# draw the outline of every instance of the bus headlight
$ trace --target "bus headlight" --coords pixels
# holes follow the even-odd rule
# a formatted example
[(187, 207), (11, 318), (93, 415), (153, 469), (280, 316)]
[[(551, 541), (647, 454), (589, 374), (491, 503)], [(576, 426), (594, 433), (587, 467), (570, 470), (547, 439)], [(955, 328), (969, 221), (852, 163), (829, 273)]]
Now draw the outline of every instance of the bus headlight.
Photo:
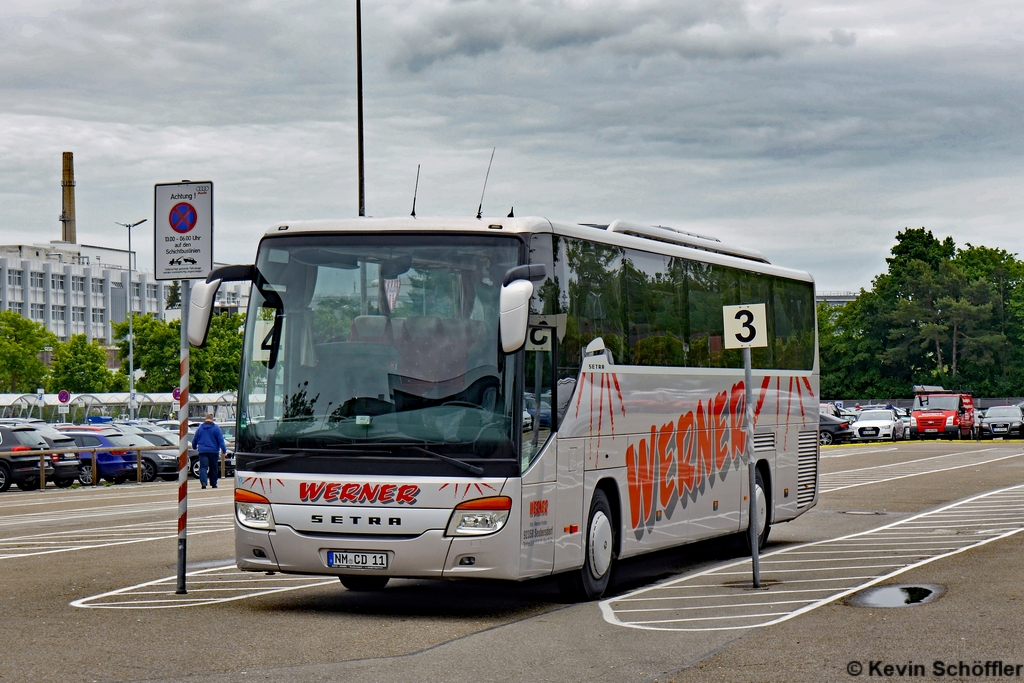
[(275, 530), (275, 525), (270, 502), (266, 497), (244, 489), (235, 489), (234, 497), (237, 521), (244, 526), (257, 529), (268, 530)]
[(512, 503), (511, 498), (502, 496), (474, 499), (457, 505), (447, 526), (446, 535), (451, 536), (483, 535), (497, 532), (504, 526), (508, 519)]

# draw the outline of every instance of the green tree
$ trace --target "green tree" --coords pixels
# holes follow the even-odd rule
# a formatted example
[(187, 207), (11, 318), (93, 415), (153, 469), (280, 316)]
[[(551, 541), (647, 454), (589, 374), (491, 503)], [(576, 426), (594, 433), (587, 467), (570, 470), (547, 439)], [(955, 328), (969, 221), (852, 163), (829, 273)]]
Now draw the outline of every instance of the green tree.
[(47, 369), (45, 365), (38, 357), (46, 347), (56, 343), (56, 337), (41, 324), (28, 319), (12, 311), (0, 311), (0, 387), (8, 393), (33, 392), (39, 387), (44, 385)]
[(165, 301), (165, 309), (179, 309), (181, 305), (181, 290), (179, 281), (175, 280), (168, 286)]
[(190, 385), (194, 392), (203, 392), (234, 391), (238, 389), (245, 316), (241, 314), (224, 314), (213, 316), (206, 344), (203, 348), (192, 348), (190, 362), (191, 374)]
[(53, 348), (53, 355), (47, 385), (48, 391), (53, 392), (64, 390), (75, 393), (90, 393), (112, 391), (117, 381), (114, 374), (106, 368), (107, 354), (106, 349), (97, 341), (89, 342), (84, 334), (71, 336), (68, 342), (57, 343)]
[[(205, 348), (190, 348), (190, 390), (196, 392), (234, 391), (238, 386), (243, 338), (244, 314), (223, 314), (213, 316)], [(136, 384), (137, 391), (146, 392), (170, 392), (180, 384), (180, 321), (162, 321), (152, 316), (136, 314), (133, 320), (135, 339), (134, 355), (136, 368), (142, 368), (146, 373)], [(117, 340), (122, 367), (121, 375), (127, 380), (128, 366), (128, 322), (114, 324), (114, 335)]]
[(937, 239), (928, 229), (907, 229), (897, 234), (887, 271), (876, 276), (870, 290), (862, 290), (853, 302), (842, 308), (824, 306), (818, 307), (821, 390), (824, 396), (892, 397), (909, 396), (913, 383), (934, 383), (971, 390), (978, 395), (1017, 395), (1024, 391), (1024, 263), (1003, 249), (970, 245), (958, 250), (951, 238)]
[[(136, 382), (136, 391), (147, 392), (169, 392), (179, 385), (180, 337), (180, 321), (162, 321), (150, 315), (134, 314), (132, 324), (135, 337), (134, 348), (134, 364), (145, 371), (145, 375)], [(119, 358), (121, 362), (121, 373), (127, 382), (129, 362), (128, 321), (113, 324), (113, 335), (119, 350)]]

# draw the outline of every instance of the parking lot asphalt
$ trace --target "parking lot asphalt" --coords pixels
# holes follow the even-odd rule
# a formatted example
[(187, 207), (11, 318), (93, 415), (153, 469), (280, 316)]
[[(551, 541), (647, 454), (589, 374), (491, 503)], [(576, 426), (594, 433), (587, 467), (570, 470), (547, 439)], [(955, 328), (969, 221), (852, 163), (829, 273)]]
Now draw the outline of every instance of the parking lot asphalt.
[[(185, 607), (143, 602), (163, 599), (175, 566), (175, 484), (158, 483), (73, 491), (11, 492), (0, 495), (0, 570), (5, 591), (0, 599), (0, 638), (23, 645), (0, 651), (0, 681), (252, 681), (402, 680), (479, 681), (793, 681), (850, 680), (849, 662), (861, 662), (867, 678), (872, 663), (926, 663), (930, 675), (934, 660), (1000, 660), (1024, 664), (1020, 576), (1024, 575), (1023, 534), (1013, 534), (932, 560), (881, 582), (939, 584), (945, 591), (935, 602), (894, 609), (854, 607), (849, 595), (769, 626), (721, 630), (659, 631), (616, 624), (601, 603), (565, 605), (550, 578), (513, 584), (484, 582), (394, 581), (382, 594), (350, 593), (331, 580), (233, 573), (230, 489), (191, 491), (190, 582), (201, 596), (244, 596), (232, 600), (207, 599)], [(766, 553), (808, 557), (806, 545), (896, 524), (922, 531), (914, 517), (962, 501), (1024, 483), (1024, 449), (1020, 443), (995, 441), (880, 444), (822, 449), (821, 467), (823, 492), (818, 506), (793, 523), (775, 526)], [(726, 563), (744, 563), (733, 545), (702, 543), (622, 562), (616, 567), (610, 600), (727, 570)], [(1007, 515), (997, 528), (1024, 524), (1024, 516)], [(876, 578), (899, 568), (862, 570)], [(771, 584), (767, 592), (793, 587)]]

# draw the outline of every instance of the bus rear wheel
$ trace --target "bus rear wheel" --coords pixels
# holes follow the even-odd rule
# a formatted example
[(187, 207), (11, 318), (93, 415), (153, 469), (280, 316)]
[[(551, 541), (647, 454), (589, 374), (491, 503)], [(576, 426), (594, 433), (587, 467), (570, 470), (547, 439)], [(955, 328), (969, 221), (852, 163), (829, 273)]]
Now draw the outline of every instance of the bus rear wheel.
[(572, 601), (595, 600), (603, 595), (609, 583), (614, 556), (614, 529), (611, 506), (604, 491), (597, 489), (592, 502), (586, 530), (586, 541), (583, 567), (578, 570), (558, 575), (558, 583), (561, 591), (566, 598)]
[(350, 591), (361, 592), (370, 592), (383, 590), (389, 582), (389, 577), (385, 576), (340, 576), (340, 581), (345, 588)]

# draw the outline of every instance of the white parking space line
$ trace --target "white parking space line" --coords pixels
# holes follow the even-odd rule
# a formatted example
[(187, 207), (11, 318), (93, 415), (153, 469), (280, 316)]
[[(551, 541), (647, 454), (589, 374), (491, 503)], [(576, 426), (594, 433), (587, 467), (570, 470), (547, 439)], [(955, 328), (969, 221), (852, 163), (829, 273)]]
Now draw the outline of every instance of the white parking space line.
[(141, 488), (132, 487), (129, 483), (128, 488), (117, 489), (115, 493), (108, 493), (106, 487), (57, 490), (48, 489), (44, 492), (37, 491), (25, 493), (21, 492), (8, 492), (13, 495), (5, 495), (0, 501), (0, 510), (6, 510), (26, 507), (45, 506), (53, 507), (54, 505), (69, 502), (80, 502), (106, 500), (123, 500), (129, 497), (136, 499), (157, 497), (162, 498), (172, 497), (176, 494), (177, 488), (161, 487), (150, 485), (145, 485)]
[(990, 448), (942, 455), (915, 460), (820, 474), (820, 493), (827, 493), (855, 487), (886, 482), (916, 476), (948, 471), (987, 464), (1024, 456), (1022, 452), (978, 459), (977, 454), (998, 449)]
[[(120, 517), (167, 512), (177, 513), (177, 499), (176, 492), (173, 496), (165, 495), (163, 501), (151, 503), (128, 503), (120, 505), (110, 505), (99, 507), (89, 507), (41, 512), (7, 515), (0, 519), (0, 529), (5, 528), (22, 526), (27, 528), (40, 523), (55, 522), (77, 523), (87, 519), (93, 520), (108, 517)], [(233, 502), (228, 497), (212, 500), (195, 499), (190, 496), (189, 505), (190, 510), (220, 506), (227, 510)]]
[(862, 448), (851, 448), (847, 447), (835, 452), (831, 451), (821, 453), (821, 458), (838, 458), (876, 453), (898, 451), (896, 446), (885, 448), (876, 448), (866, 450)]
[[(80, 531), (57, 531), (24, 535), (0, 540), (0, 560), (101, 548), (177, 538), (177, 520), (163, 521), (96, 528)], [(197, 535), (233, 530), (233, 523), (229, 516), (213, 516), (189, 519), (189, 535)]]
[(241, 572), (233, 564), (187, 573), (187, 595), (176, 595), (177, 576), (172, 576), (76, 600), (69, 604), (74, 607), (94, 609), (156, 609), (179, 608), (210, 605), (324, 585), (341, 586), (336, 577), (313, 577), (278, 575), (269, 576), (261, 573)]
[[(682, 631), (708, 631), (749, 629), (779, 623), (926, 564), (1024, 531), (1024, 484), (983, 494), (874, 529), (833, 539), (786, 548), (761, 556), (762, 591), (750, 588), (750, 559), (743, 559), (600, 602), (600, 607), (606, 622), (635, 629)], [(990, 521), (993, 504), (1008, 514), (1004, 520)], [(807, 593), (803, 599), (789, 599), (795, 591)], [(943, 539), (934, 547), (928, 545), (938, 536)], [(819, 566), (822, 561), (832, 562), (832, 566)], [(806, 586), (817, 582), (820, 587)]]

